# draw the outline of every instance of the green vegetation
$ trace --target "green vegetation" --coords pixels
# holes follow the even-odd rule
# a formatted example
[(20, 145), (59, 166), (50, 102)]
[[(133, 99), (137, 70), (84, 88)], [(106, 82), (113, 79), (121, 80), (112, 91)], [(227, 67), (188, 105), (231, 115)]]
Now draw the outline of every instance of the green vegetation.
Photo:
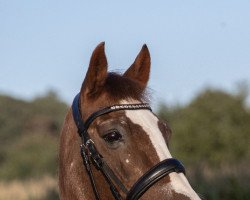
[[(37, 183), (42, 184), (45, 176), (49, 176), (56, 177), (57, 172), (58, 146), (59, 135), (61, 128), (68, 106), (59, 100), (55, 93), (49, 92), (47, 95), (37, 98), (30, 102), (15, 99), (4, 95), (0, 95), (0, 176), (1, 183), (13, 182), (13, 188), (3, 187), (1, 187), (0, 190), (6, 190), (6, 188), (12, 193), (20, 193), (19, 199), (26, 199), (24, 194), (20, 191), (24, 188), (19, 184), (15, 184), (16, 179), (25, 182), (29, 180), (37, 179)], [(52, 188), (48, 188), (45, 200), (55, 199), (59, 199), (57, 192), (57, 188), (53, 186)], [(0, 191), (0, 199), (13, 199), (12, 197), (2, 196), (3, 191)], [(30, 186), (24, 190), (32, 192), (32, 187)], [(42, 189), (45, 191), (46, 186), (44, 185)], [(31, 197), (29, 199), (38, 199)]]
[(250, 199), (250, 171), (249, 167), (250, 163), (250, 110), (246, 105), (246, 96), (241, 93), (237, 95), (230, 94), (223, 91), (215, 90), (206, 90), (197, 96), (189, 105), (182, 107), (169, 108), (164, 104), (160, 105), (159, 114), (163, 119), (168, 121), (172, 130), (171, 151), (173, 155), (183, 161), (187, 168), (189, 178), (195, 189), (207, 199), (219, 200), (238, 199)]
[[(169, 123), (172, 130), (172, 138), (170, 144), (171, 152), (174, 156), (183, 161), (187, 169), (187, 175), (195, 190), (206, 199), (217, 200), (243, 200), (250, 199), (250, 119), (250, 109), (246, 103), (246, 93), (241, 91), (237, 94), (231, 94), (224, 91), (214, 90), (206, 90), (201, 93), (188, 105), (182, 106), (172, 106), (170, 107), (163, 103), (159, 107), (158, 114)], [(20, 180), (26, 182), (30, 179), (37, 179), (38, 181), (45, 176), (56, 177), (57, 173), (57, 155), (59, 136), (60, 131), (68, 106), (59, 100), (55, 93), (50, 92), (46, 95), (35, 99), (29, 102), (12, 98), (0, 94), (0, 181), (8, 183), (14, 180)], [(40, 199), (59, 199), (56, 187), (51, 187), (47, 192), (47, 196)]]
[(6, 96), (0, 96), (0, 134), (0, 180), (24, 179), (32, 177), (36, 177), (39, 178), (45, 174), (55, 175), (57, 167), (57, 153), (59, 133), (66, 113), (67, 107), (65, 103), (60, 102), (53, 92), (49, 92), (46, 96), (37, 98), (31, 102), (26, 102), (21, 100), (17, 100)]

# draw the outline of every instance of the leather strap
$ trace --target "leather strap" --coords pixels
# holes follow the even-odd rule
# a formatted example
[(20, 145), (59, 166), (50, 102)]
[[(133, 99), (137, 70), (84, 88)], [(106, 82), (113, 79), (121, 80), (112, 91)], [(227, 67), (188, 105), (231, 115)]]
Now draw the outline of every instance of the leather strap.
[(129, 200), (136, 200), (140, 198), (151, 186), (164, 177), (173, 172), (181, 173), (181, 172), (185, 174), (185, 169), (181, 162), (176, 159), (172, 158), (168, 159), (166, 159), (162, 161), (156, 165), (147, 172), (141, 177), (138, 180), (132, 187), (129, 192), (126, 199)]
[[(80, 93), (78, 93), (75, 97), (73, 101), (72, 106), (73, 117), (76, 125), (78, 129), (78, 133), (80, 134), (79, 131), (83, 132), (85, 130), (85, 126), (83, 121), (82, 118), (80, 111)], [(80, 136), (82, 135), (78, 135)]]
[(122, 104), (109, 106), (95, 112), (90, 115), (85, 122), (82, 119), (82, 117), (80, 111), (80, 93), (78, 93), (75, 97), (72, 105), (73, 117), (75, 122), (78, 129), (79, 136), (84, 138), (84, 145), (90, 139), (89, 135), (87, 131), (91, 123), (98, 117), (115, 111), (124, 110), (139, 110), (144, 109), (152, 111), (151, 107), (147, 103), (133, 104)]

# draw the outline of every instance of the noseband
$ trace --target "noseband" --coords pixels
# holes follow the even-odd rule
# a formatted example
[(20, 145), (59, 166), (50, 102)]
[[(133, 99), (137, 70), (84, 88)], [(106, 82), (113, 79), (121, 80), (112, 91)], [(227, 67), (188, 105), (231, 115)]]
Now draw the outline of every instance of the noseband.
[(140, 198), (151, 186), (164, 177), (168, 175), (173, 172), (181, 173), (185, 173), (185, 169), (181, 162), (176, 159), (172, 158), (166, 159), (160, 162), (149, 170), (143, 176), (139, 178), (129, 191), (128, 191), (124, 185), (107, 164), (100, 153), (97, 150), (87, 131), (91, 123), (98, 117), (102, 115), (116, 111), (123, 110), (139, 110), (144, 109), (152, 111), (149, 105), (144, 103), (136, 104), (123, 104), (110, 106), (93, 113), (89, 116), (85, 122), (83, 120), (80, 111), (80, 93), (75, 96), (72, 106), (73, 116), (76, 125), (78, 129), (79, 136), (81, 137), (82, 143), (80, 147), (80, 150), (84, 165), (90, 179), (91, 183), (95, 196), (96, 200), (100, 200), (100, 198), (95, 182), (91, 167), (91, 162), (97, 170), (101, 172), (109, 186), (114, 198), (117, 200), (123, 200), (122, 196), (117, 189), (116, 186), (118, 186), (122, 192), (126, 195), (126, 200), (136, 200)]

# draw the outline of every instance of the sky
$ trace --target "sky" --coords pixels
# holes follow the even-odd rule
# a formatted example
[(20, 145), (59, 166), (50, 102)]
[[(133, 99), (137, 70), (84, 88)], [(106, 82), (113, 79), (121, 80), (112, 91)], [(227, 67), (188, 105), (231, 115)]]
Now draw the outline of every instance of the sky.
[(55, 90), (63, 100), (70, 103), (79, 90), (87, 69), (92, 51), (100, 42), (104, 41), (110, 70), (123, 72), (131, 65), (144, 43), (148, 45), (151, 55), (152, 64), (149, 85), (151, 89), (154, 104), (164, 101), (170, 104), (187, 103), (206, 87), (210, 87), (233, 91), (236, 84), (242, 81), (250, 82), (250, 0), (244, 0), (188, 0), (160, 0), (151, 1), (145, 0), (128, 0), (124, 1), (110, 0), (101, 1), (97, 0), (88, 1), (82, 0), (61, 1), (55, 0), (0, 0), (0, 93), (8, 94), (20, 98), (30, 100), (39, 95), (43, 95), (49, 90)]

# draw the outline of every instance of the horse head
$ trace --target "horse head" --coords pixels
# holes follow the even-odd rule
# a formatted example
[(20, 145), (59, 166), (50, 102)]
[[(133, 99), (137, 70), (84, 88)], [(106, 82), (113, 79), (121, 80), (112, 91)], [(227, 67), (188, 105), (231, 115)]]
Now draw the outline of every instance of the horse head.
[[(122, 74), (112, 73), (108, 72), (108, 65), (103, 42), (96, 47), (91, 57), (89, 67), (81, 88), (80, 92), (74, 102), (72, 109), (68, 112), (61, 135), (60, 143), (59, 162), (59, 186), (61, 199), (69, 199), (73, 200), (82, 199), (113, 199), (114, 193), (118, 193), (116, 199), (140, 199), (144, 200), (155, 199), (179, 199), (196, 200), (200, 199), (197, 194), (193, 191), (184, 174), (184, 168), (178, 160), (173, 159), (169, 151), (168, 145), (171, 134), (170, 128), (151, 111), (147, 103), (147, 85), (150, 73), (150, 54), (146, 45), (144, 45), (132, 65)], [(90, 159), (87, 168), (92, 166), (91, 171), (98, 194), (95, 197), (93, 188), (87, 171), (83, 166), (83, 162), (80, 155), (79, 147), (83, 142), (82, 149), (82, 153)], [(99, 160), (101, 166), (93, 167), (92, 163), (96, 161), (92, 154), (97, 154)], [(85, 126), (82, 131), (79, 123), (82, 123)], [(115, 187), (115, 192), (110, 189), (111, 185)], [(78, 132), (83, 137), (81, 142)], [(99, 168), (103, 168), (104, 172)]]

